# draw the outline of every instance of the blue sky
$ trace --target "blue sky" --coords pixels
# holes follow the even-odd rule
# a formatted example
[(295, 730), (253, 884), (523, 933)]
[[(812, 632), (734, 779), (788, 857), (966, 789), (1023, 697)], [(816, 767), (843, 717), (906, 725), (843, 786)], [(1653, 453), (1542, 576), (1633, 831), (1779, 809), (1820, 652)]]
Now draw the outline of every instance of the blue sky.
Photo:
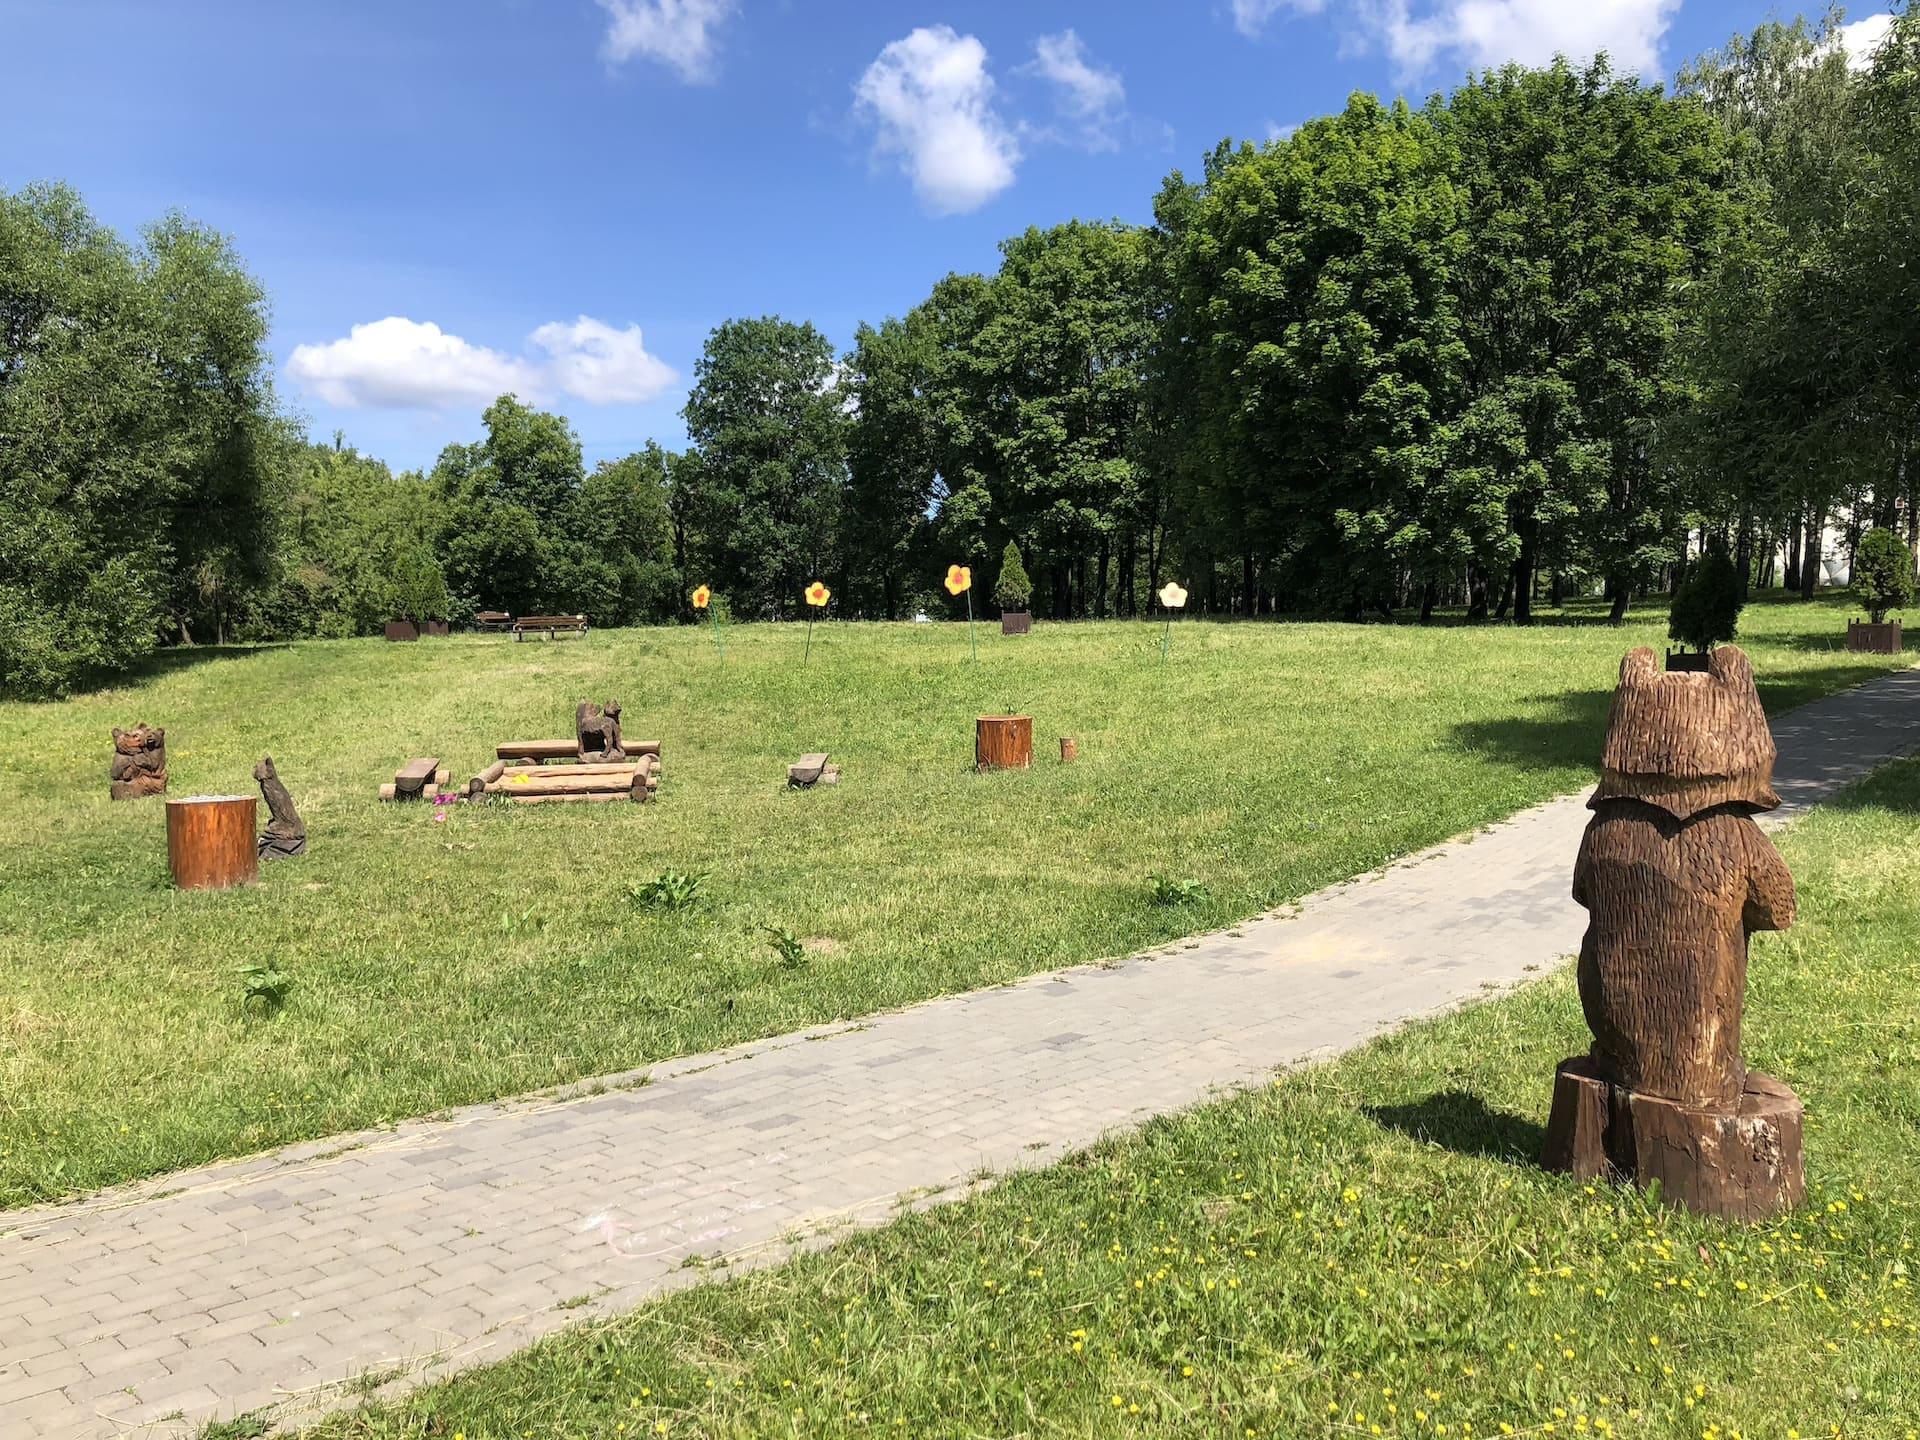
[(78, 187), (101, 218), (127, 232), (173, 206), (231, 234), (272, 297), (280, 390), (320, 438), (334, 431), (399, 467), (426, 466), (447, 441), (475, 438), (486, 395), (511, 386), (570, 416), (591, 460), (622, 454), (651, 438), (683, 444), (679, 412), (704, 335), (725, 317), (769, 313), (813, 321), (843, 348), (859, 322), (904, 311), (947, 271), (990, 268), (1002, 236), (1073, 217), (1145, 220), (1159, 181), (1227, 136), (1258, 139), (1339, 106), (1354, 88), (1421, 97), (1478, 64), (1605, 48), (1632, 67), (1665, 78), (1676, 63), (1771, 13), (1762, 0), (1200, 0), (1132, 5), (971, 0), (338, 0), (305, 6), (249, 0), (0, 0), (0, 59), (11, 121), (0, 129), (0, 188), (59, 178)]

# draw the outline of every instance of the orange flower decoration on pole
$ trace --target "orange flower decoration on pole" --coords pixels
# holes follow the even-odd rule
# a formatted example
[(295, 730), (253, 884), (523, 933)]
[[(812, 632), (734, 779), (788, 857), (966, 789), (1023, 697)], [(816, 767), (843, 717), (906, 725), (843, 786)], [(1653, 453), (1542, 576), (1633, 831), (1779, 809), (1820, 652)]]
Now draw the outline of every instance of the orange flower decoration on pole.
[(971, 605), (971, 573), (969, 567), (953, 563), (949, 568), (945, 581), (945, 587), (951, 596), (966, 594), (970, 645), (973, 660), (977, 664), (977, 637)]
[(805, 601), (809, 607), (808, 625), (806, 647), (803, 656), (803, 666), (810, 660), (811, 637), (815, 611), (824, 608), (831, 598), (831, 591), (821, 582), (815, 579), (803, 592)]
[(690, 593), (690, 601), (695, 611), (709, 611), (710, 630), (720, 659), (724, 661), (724, 646), (720, 634), (718, 613), (709, 610), (712, 594), (711, 588), (703, 583)]

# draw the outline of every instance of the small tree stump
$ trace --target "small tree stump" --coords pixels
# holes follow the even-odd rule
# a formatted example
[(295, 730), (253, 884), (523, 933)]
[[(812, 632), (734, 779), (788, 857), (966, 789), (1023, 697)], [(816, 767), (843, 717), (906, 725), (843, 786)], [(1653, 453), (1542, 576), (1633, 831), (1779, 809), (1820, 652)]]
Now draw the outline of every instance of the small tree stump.
[(1032, 731), (1033, 723), (1030, 716), (977, 717), (976, 728), (976, 767), (982, 770), (1031, 768), (1033, 755)]
[(1078, 746), (1077, 741), (1074, 737), (1061, 736), (1059, 740), (1061, 763), (1066, 764), (1072, 763), (1078, 759)]
[(166, 801), (166, 816), (169, 862), (174, 884), (180, 889), (223, 889), (254, 882), (259, 874), (256, 829), (258, 801), (253, 795), (233, 796), (198, 796)]
[(1740, 1221), (1760, 1220), (1794, 1208), (1804, 1196), (1803, 1115), (1801, 1103), (1789, 1087), (1759, 1072), (1748, 1072), (1737, 1107), (1696, 1107), (1611, 1084), (1589, 1056), (1564, 1061), (1557, 1074), (1543, 1160), (1546, 1169), (1570, 1173), (1579, 1179), (1618, 1178), (1646, 1187), (1659, 1183), (1661, 1200), (1699, 1213)]
[(265, 756), (253, 772), (270, 811), (270, 819), (258, 838), (258, 854), (263, 863), (305, 854), (307, 841), (306, 827), (295, 809), (290, 793), (279, 779), (270, 756)]
[(110, 794), (113, 799), (137, 798), (166, 792), (167, 779), (164, 729), (140, 724), (129, 730), (114, 727), (111, 732), (115, 751), (110, 767)]

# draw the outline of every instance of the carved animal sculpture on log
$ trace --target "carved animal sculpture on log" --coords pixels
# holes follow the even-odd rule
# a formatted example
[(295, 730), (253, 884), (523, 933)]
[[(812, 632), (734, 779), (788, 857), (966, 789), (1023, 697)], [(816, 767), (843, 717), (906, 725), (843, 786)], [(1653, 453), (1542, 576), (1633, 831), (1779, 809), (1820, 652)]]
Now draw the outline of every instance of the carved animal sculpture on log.
[(307, 843), (307, 831), (284, 784), (280, 780), (271, 757), (265, 755), (253, 772), (269, 810), (269, 819), (258, 838), (258, 858), (264, 862), (304, 855)]
[(142, 724), (130, 729), (112, 728), (115, 752), (110, 767), (110, 794), (113, 799), (129, 799), (164, 793), (167, 786), (165, 729)]
[(1752, 817), (1781, 803), (1770, 782), (1776, 751), (1745, 653), (1725, 645), (1714, 650), (1706, 673), (1663, 673), (1651, 649), (1639, 648), (1625, 657), (1607, 731), (1601, 779), (1575, 867), (1572, 897), (1591, 913), (1578, 964), (1579, 992), (1594, 1041), (1589, 1055), (1565, 1061), (1558, 1072), (1544, 1158), (1545, 1166), (1589, 1179), (1611, 1172), (1647, 1187), (1658, 1180), (1664, 1198), (1699, 1212), (1737, 1219), (1758, 1219), (1793, 1207), (1804, 1193), (1801, 1105), (1789, 1088), (1743, 1066), (1740, 1037), (1750, 932), (1787, 929), (1794, 919), (1795, 887), (1783, 860)]
[(627, 756), (622, 746), (620, 726), (621, 707), (618, 701), (609, 699), (602, 707), (587, 701), (580, 702), (576, 711), (576, 731), (578, 755), (583, 763), (624, 761)]

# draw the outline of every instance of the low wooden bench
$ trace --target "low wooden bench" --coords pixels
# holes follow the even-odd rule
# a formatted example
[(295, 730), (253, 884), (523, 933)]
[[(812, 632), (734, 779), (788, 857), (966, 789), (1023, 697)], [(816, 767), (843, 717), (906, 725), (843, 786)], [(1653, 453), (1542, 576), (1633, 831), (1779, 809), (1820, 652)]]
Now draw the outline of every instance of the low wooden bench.
[(505, 633), (513, 627), (513, 618), (508, 612), (490, 611), (478, 611), (472, 617), (473, 628), (477, 631), (493, 633)]
[(406, 801), (432, 799), (449, 782), (450, 774), (441, 767), (438, 757), (418, 757), (410, 760), (395, 772), (393, 781), (380, 787), (380, 799), (390, 801)]
[(517, 640), (523, 638), (526, 633), (544, 631), (550, 641), (559, 633), (574, 633), (584, 636), (588, 631), (588, 622), (585, 616), (522, 616), (511, 626)]

